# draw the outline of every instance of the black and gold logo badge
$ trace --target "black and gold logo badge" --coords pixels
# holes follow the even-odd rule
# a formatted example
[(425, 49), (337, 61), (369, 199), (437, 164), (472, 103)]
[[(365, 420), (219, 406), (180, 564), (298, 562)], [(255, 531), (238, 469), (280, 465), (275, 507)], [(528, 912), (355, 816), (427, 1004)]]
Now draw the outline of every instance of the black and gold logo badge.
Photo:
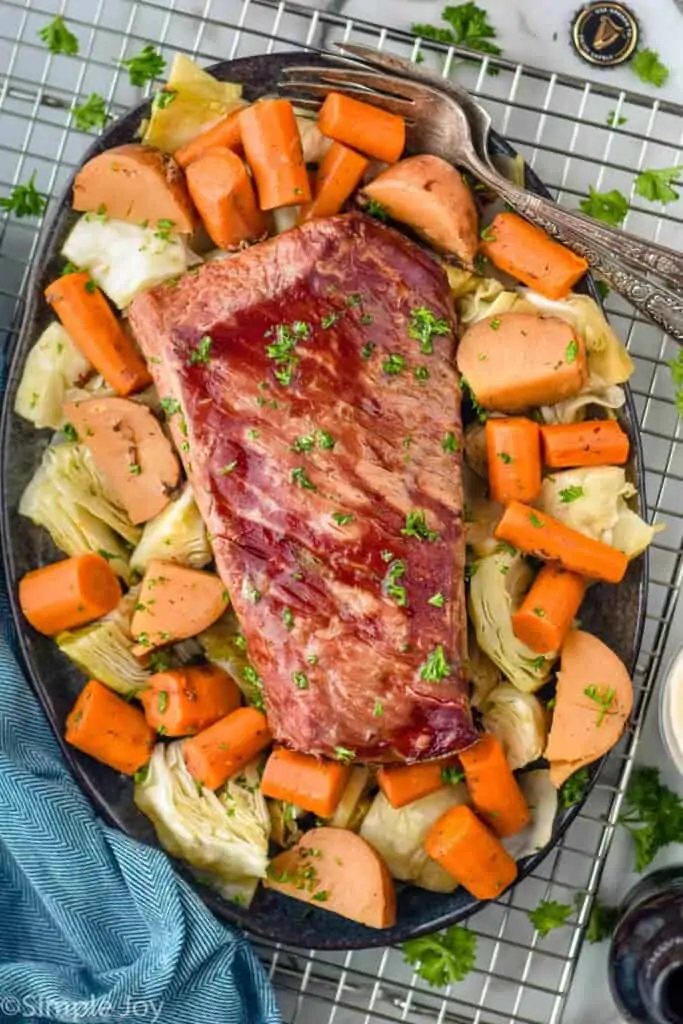
[(577, 52), (585, 60), (593, 65), (615, 66), (629, 59), (636, 48), (639, 35), (639, 25), (633, 14), (623, 3), (606, 1), (607, 2), (594, 2), (586, 5), (577, 12), (572, 25), (572, 41)]

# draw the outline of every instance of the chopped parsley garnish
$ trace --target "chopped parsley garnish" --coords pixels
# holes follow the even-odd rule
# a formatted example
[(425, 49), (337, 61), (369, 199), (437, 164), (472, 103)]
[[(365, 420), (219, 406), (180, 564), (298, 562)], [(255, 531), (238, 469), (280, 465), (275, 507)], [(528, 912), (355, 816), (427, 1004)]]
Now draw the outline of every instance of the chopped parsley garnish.
[(290, 450), (299, 453), (309, 453), (314, 446), (315, 439), (312, 433), (307, 435), (303, 435), (295, 439), (291, 445)]
[(446, 659), (443, 646), (439, 644), (427, 657), (420, 667), (420, 678), (425, 681), (435, 682), (439, 682), (450, 674), (451, 669)]
[(369, 198), (364, 208), (364, 212), (371, 216), (372, 216), (379, 220), (385, 221), (389, 218), (386, 210), (383, 205), (373, 198)]
[(596, 723), (598, 727), (602, 725), (606, 716), (610, 711), (616, 699), (616, 693), (615, 689), (606, 687), (601, 688), (595, 685), (590, 685), (584, 689), (584, 695), (597, 704), (600, 709), (597, 721)]
[(426, 307), (422, 306), (412, 310), (410, 315), (411, 319), (408, 328), (408, 335), (411, 339), (416, 340), (420, 343), (420, 350), (422, 354), (432, 354), (434, 350), (433, 341), (434, 336), (447, 336), (452, 332), (447, 320), (438, 317)]
[(233, 461), (223, 466), (218, 469), (218, 475), (223, 476), (227, 475), (232, 472), (236, 468), (237, 464), (237, 460), (233, 460)]
[(442, 592), (437, 592), (429, 598), (427, 603), (432, 606), (439, 608), (444, 607), (445, 602), (445, 598)]
[(513, 458), (506, 452), (498, 452), (497, 455), (500, 460), (505, 464), (510, 464), (513, 462)]
[(368, 325), (374, 323), (374, 316), (371, 314), (366, 312), (361, 315), (360, 319), (360, 323), (364, 325)]
[(416, 366), (413, 371), (415, 379), (421, 382), (428, 380), (430, 376), (429, 370), (424, 366)]
[(627, 198), (617, 190), (601, 193), (589, 186), (588, 197), (581, 200), (579, 204), (580, 210), (587, 215), (615, 227), (619, 227), (628, 213), (629, 205)]
[(196, 347), (190, 354), (188, 361), (188, 366), (204, 365), (208, 365), (210, 361), (210, 355), (213, 342), (209, 335), (206, 335), (201, 338)]
[(535, 607), (533, 610), (533, 614), (540, 618), (542, 618), (546, 617), (546, 613), (544, 609), (540, 607)]
[(465, 378), (461, 376), (460, 381), (460, 388), (466, 398), (468, 398), (479, 421), (483, 423), (487, 421), (487, 413), (477, 400), (475, 395)]
[(388, 550), (383, 550), (381, 553), (381, 557), (384, 562), (390, 562), (394, 558), (394, 554)]
[(305, 690), (309, 688), (309, 683), (308, 676), (303, 672), (298, 671), (293, 673), (292, 677), (295, 684), (298, 689)]
[(181, 405), (179, 401), (171, 397), (165, 397), (160, 399), (160, 406), (169, 417), (181, 411)]
[(376, 701), (372, 713), (374, 717), (379, 717), (383, 715), (384, 711), (384, 707), (381, 701)]
[(245, 598), (255, 605), (260, 601), (262, 596), (260, 591), (255, 587), (247, 582), (245, 582), (242, 589)]
[(561, 502), (567, 504), (572, 502), (580, 498), (584, 495), (584, 490), (582, 486), (576, 485), (561, 489), (559, 493)]
[(492, 330), (496, 331), (500, 328), (501, 322), (500, 318), (495, 318), (489, 321), (489, 326)]
[(9, 196), (0, 198), (0, 208), (13, 213), (18, 218), (33, 216), (40, 216), (43, 212), (47, 203), (47, 197), (36, 190), (35, 185), (36, 172), (34, 171), (26, 184), (20, 184), (15, 186)]
[(441, 444), (441, 446), (444, 452), (456, 453), (460, 448), (460, 444), (454, 432), (450, 431), (444, 435)]
[(532, 526), (536, 528), (542, 528), (545, 524), (534, 512), (530, 512), (529, 520)]
[(62, 425), (62, 432), (66, 438), (70, 442), (78, 442), (78, 434), (76, 429), (72, 423), (68, 422)]
[(162, 74), (166, 66), (166, 61), (155, 49), (151, 44), (147, 44), (139, 53), (120, 62), (128, 71), (130, 82), (132, 86), (141, 86)]
[(660, 89), (667, 81), (670, 73), (668, 68), (660, 61), (658, 52), (647, 48), (637, 51), (629, 65), (634, 72), (644, 83), (651, 84)]
[(253, 706), (262, 710), (264, 706), (262, 690), (262, 679), (256, 671), (250, 664), (246, 664), (242, 669), (242, 677), (249, 687), (249, 699)]
[(291, 384), (294, 372), (299, 360), (295, 353), (296, 346), (300, 341), (308, 339), (311, 333), (311, 325), (303, 321), (295, 321), (290, 324), (280, 323), (266, 333), (266, 338), (274, 335), (275, 339), (266, 346), (266, 356), (275, 362), (276, 368), (273, 372), (276, 379), (284, 386)]
[(571, 776), (562, 786), (559, 794), (560, 802), (565, 809), (571, 808), (582, 801), (590, 781), (590, 774), (587, 767), (580, 769)]
[(177, 96), (177, 90), (164, 88), (157, 93), (154, 100), (154, 106), (158, 109), (163, 110), (168, 108), (173, 103)]
[(247, 431), (247, 435), (248, 439), (253, 440), (257, 439), (259, 436), (259, 430), (252, 428)]
[(361, 355), (362, 359), (366, 361), (370, 359), (375, 348), (376, 347), (374, 343), (368, 343), (363, 346), (361, 351)]
[(308, 654), (306, 658), (307, 663), (313, 666), (317, 664), (319, 659), (318, 655), (314, 654)]
[(340, 318), (342, 314), (337, 312), (333, 312), (322, 317), (320, 322), (321, 328), (327, 329), (333, 326)]
[(90, 278), (85, 284), (85, 291), (91, 294), (94, 294), (96, 290), (96, 286), (95, 282)]
[(465, 773), (455, 766), (444, 766), (441, 770), (441, 781), (446, 784), (455, 785), (465, 780)]
[(315, 901), (322, 902), (329, 900), (329, 895), (328, 891), (324, 890), (319, 890), (312, 895), (312, 899)]
[(385, 373), (389, 375), (396, 375), (401, 373), (405, 367), (405, 358), (399, 354), (392, 353), (383, 361), (382, 366)]
[(403, 607), (407, 606), (407, 593), (405, 587), (396, 582), (404, 577), (406, 572), (406, 565), (404, 561), (400, 560), (395, 560), (389, 566), (385, 577), (382, 584), (384, 592), (395, 601), (397, 605)]
[(405, 527), (401, 529), (401, 535), (409, 537), (414, 537), (422, 541), (433, 542), (440, 538), (440, 534), (436, 531), (429, 530), (427, 526), (425, 512), (421, 510), (415, 510), (407, 514), (406, 519)]
[(607, 114), (606, 122), (609, 127), (620, 127), (627, 123), (627, 118), (623, 116), (616, 117), (616, 111), (612, 110)]
[(133, 463), (129, 465), (129, 471), (132, 475), (137, 476), (141, 475), (142, 470), (141, 466), (137, 463)]
[(105, 98), (98, 94), (92, 93), (83, 104), (77, 105), (72, 108), (72, 117), (77, 128), (83, 131), (87, 131), (95, 127), (101, 128), (105, 126), (108, 117)]
[(319, 429), (316, 436), (318, 444), (321, 449), (332, 450), (336, 443), (336, 439), (327, 431)]
[(67, 28), (62, 15), (57, 15), (53, 20), (37, 32), (38, 36), (53, 54), (62, 54), (73, 56), (79, 54), (79, 42), (77, 37)]
[(334, 748), (335, 757), (339, 760), (346, 763), (353, 761), (356, 757), (355, 752), (347, 748), (340, 746)]
[(290, 607), (285, 607), (282, 612), (282, 620), (285, 627), (289, 631), (293, 630), (294, 623), (294, 615)]
[(575, 362), (577, 358), (579, 350), (578, 343), (574, 338), (568, 344), (565, 351), (565, 358), (567, 363), (571, 364)]
[(491, 243), (496, 241), (496, 237), (490, 226), (485, 226), (480, 232), (480, 239), (485, 242), (491, 242)]
[(346, 525), (354, 520), (354, 515), (337, 512), (332, 513), (332, 517), (336, 523), (340, 526)]
[(362, 294), (358, 292), (354, 292), (349, 295), (346, 300), (346, 307), (352, 308), (358, 306), (362, 304), (363, 300)]
[(158, 694), (157, 705), (157, 709), (160, 714), (164, 714), (167, 709), (168, 705), (168, 691), (160, 691)]
[(308, 477), (306, 471), (303, 467), (297, 467), (291, 471), (290, 478), (292, 483), (294, 483), (303, 489), (316, 492), (317, 488)]

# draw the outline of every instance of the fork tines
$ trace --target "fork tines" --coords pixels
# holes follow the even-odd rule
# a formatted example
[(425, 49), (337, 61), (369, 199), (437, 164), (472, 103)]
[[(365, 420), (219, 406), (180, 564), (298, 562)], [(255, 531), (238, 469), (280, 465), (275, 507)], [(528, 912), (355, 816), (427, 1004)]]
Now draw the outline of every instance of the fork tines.
[(317, 109), (326, 95), (331, 91), (339, 92), (410, 120), (415, 116), (414, 99), (417, 91), (425, 88), (391, 76), (372, 72), (313, 66), (296, 66), (283, 70), (277, 90), (295, 103), (310, 109)]

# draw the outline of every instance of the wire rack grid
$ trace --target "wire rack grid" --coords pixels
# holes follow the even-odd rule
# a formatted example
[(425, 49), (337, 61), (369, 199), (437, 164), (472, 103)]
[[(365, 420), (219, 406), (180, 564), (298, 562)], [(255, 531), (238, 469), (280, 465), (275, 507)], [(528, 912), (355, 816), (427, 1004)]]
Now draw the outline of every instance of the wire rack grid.
[[(69, 108), (94, 93), (104, 94), (112, 117), (141, 98), (117, 62), (153, 41), (168, 60), (179, 49), (207, 64), (220, 59), (305, 47), (323, 48), (336, 39), (352, 40), (425, 60), (445, 75), (454, 74), (490, 109), (496, 127), (516, 146), (562, 203), (575, 207), (590, 185), (599, 190), (619, 189), (632, 199), (626, 226), (643, 236), (674, 246), (683, 224), (683, 201), (662, 207), (647, 202), (635, 193), (635, 176), (646, 167), (670, 167), (680, 163), (683, 107), (497, 59), (494, 63), (442, 45), (422, 43), (406, 33), (345, 17), (337, 0), (324, 12), (308, 5), (264, 0), (23, 0), (0, 0), (0, 155), (0, 195), (35, 172), (37, 188), (56, 197), (91, 139), (74, 128)], [(365, 1024), (388, 1021), (489, 1024), (556, 1024), (562, 1019), (592, 899), (600, 882), (647, 707), (665, 654), (681, 574), (683, 451), (668, 362), (677, 353), (672, 342), (612, 295), (606, 305), (614, 327), (627, 344), (637, 366), (632, 383), (645, 453), (647, 499), (652, 516), (666, 527), (651, 549), (651, 574), (645, 633), (635, 676), (637, 699), (633, 727), (612, 756), (584, 810), (535, 875), (475, 916), (468, 925), (477, 935), (477, 965), (467, 978), (445, 990), (431, 990), (406, 964), (399, 949), (339, 953), (310, 952), (257, 942), (257, 949), (269, 969), (287, 1024)], [(6, 350), (18, 327), (23, 286), (35, 252), (40, 223), (6, 216), (0, 223), (0, 344)], [(528, 912), (543, 898), (577, 903), (577, 911), (566, 927), (541, 940), (528, 919)], [(51, 55), (36, 34), (56, 13), (62, 13), (81, 43), (78, 56)]]

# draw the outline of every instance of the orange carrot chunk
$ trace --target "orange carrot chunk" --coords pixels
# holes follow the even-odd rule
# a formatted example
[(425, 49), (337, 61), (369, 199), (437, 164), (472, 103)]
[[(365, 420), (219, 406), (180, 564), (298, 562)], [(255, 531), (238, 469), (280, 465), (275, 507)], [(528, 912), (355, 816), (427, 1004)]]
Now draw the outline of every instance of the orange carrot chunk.
[(385, 797), (394, 808), (399, 808), (430, 794), (447, 784), (443, 777), (443, 769), (456, 763), (454, 757), (446, 760), (412, 764), (381, 767), (377, 774), (377, 782)]
[(163, 729), (164, 734), (173, 737), (195, 734), (239, 708), (241, 702), (239, 689), (229, 675), (217, 666), (209, 665), (199, 665), (152, 674), (147, 687), (139, 695), (147, 721), (156, 730)]
[(428, 833), (424, 845), (428, 855), (450, 874), (469, 892), (478, 899), (495, 899), (517, 878), (517, 865), (498, 840), (467, 806), (462, 805), (451, 808), (437, 820)]
[(595, 420), (569, 424), (544, 425), (540, 429), (544, 462), (548, 468), (562, 468), (604, 465), (622, 465), (627, 461), (629, 453), (629, 437), (614, 420)]
[(217, 247), (224, 249), (237, 246), (244, 241), (254, 241), (268, 230), (268, 217), (259, 208), (251, 179), (242, 160), (230, 149), (217, 147), (206, 151), (187, 167), (186, 176), (189, 192), (210, 237)]
[(241, 707), (183, 743), (184, 757), (189, 772), (196, 780), (212, 790), (216, 789), (237, 773), (273, 741), (264, 714), (251, 707)]
[(309, 202), (311, 195), (297, 122), (291, 102), (283, 99), (269, 99), (256, 102), (239, 113), (239, 123), (244, 151), (256, 183), (261, 211)]
[(333, 816), (351, 774), (351, 767), (340, 762), (323, 760), (313, 756), (279, 747), (270, 754), (261, 781), (261, 791), (266, 796), (294, 804), (322, 818)]
[(489, 418), (486, 423), (486, 438), (490, 496), (493, 501), (504, 504), (513, 499), (529, 503), (536, 498), (541, 488), (540, 432), (538, 424), (524, 417), (505, 418)]
[(318, 125), (322, 134), (346, 145), (372, 158), (394, 164), (400, 157), (405, 147), (405, 123), (402, 117), (378, 109), (366, 103), (336, 92), (329, 92), (319, 112)]
[(206, 129), (176, 151), (174, 157), (177, 164), (184, 169), (201, 156), (208, 150), (218, 147), (222, 147), (235, 151), (242, 151), (239, 116), (241, 109), (233, 111), (211, 127)]
[(369, 164), (369, 160), (338, 142), (333, 142), (320, 164), (314, 183), (313, 200), (302, 208), (300, 219), (301, 222), (317, 217), (326, 217), (337, 213), (358, 185)]
[(90, 680), (83, 689), (67, 718), (65, 736), (67, 742), (81, 751), (119, 772), (132, 775), (145, 765), (149, 760), (155, 744), (155, 733), (145, 720), (142, 711), (115, 694), (99, 681)]
[(45, 291), (45, 296), (67, 331), (83, 354), (119, 395), (124, 396), (143, 389), (152, 383), (152, 378), (142, 357), (114, 314), (101, 291), (97, 288), (87, 272), (79, 272), (64, 275), (50, 284)]
[(627, 556), (622, 552), (567, 526), (543, 512), (513, 500), (507, 506), (494, 531), (496, 539), (507, 542), (527, 554), (549, 561), (558, 561), (568, 570), (582, 576), (617, 583), (624, 577), (628, 564)]
[(567, 296), (576, 282), (586, 273), (588, 266), (586, 260), (552, 239), (542, 230), (514, 213), (505, 211), (498, 214), (484, 233), (481, 250), (498, 268), (550, 299), (558, 300)]
[(90, 553), (72, 557), (30, 572), (23, 577), (19, 584), (19, 600), (23, 613), (32, 626), (41, 633), (51, 636), (66, 630), (76, 628), (101, 617), (114, 609), (120, 600), (121, 590), (116, 576), (107, 561), (101, 555)]
[(566, 570), (559, 563), (549, 562), (539, 572), (519, 609), (512, 617), (513, 632), (518, 638), (535, 652), (543, 654), (559, 651), (583, 600), (586, 588), (586, 579)]
[(501, 744), (495, 737), (487, 734), (471, 747), (460, 753), (459, 757), (465, 774), (466, 783), (475, 809), (498, 837), (506, 837), (515, 834), (525, 828), (530, 820), (530, 811), (525, 798), (510, 767)]

